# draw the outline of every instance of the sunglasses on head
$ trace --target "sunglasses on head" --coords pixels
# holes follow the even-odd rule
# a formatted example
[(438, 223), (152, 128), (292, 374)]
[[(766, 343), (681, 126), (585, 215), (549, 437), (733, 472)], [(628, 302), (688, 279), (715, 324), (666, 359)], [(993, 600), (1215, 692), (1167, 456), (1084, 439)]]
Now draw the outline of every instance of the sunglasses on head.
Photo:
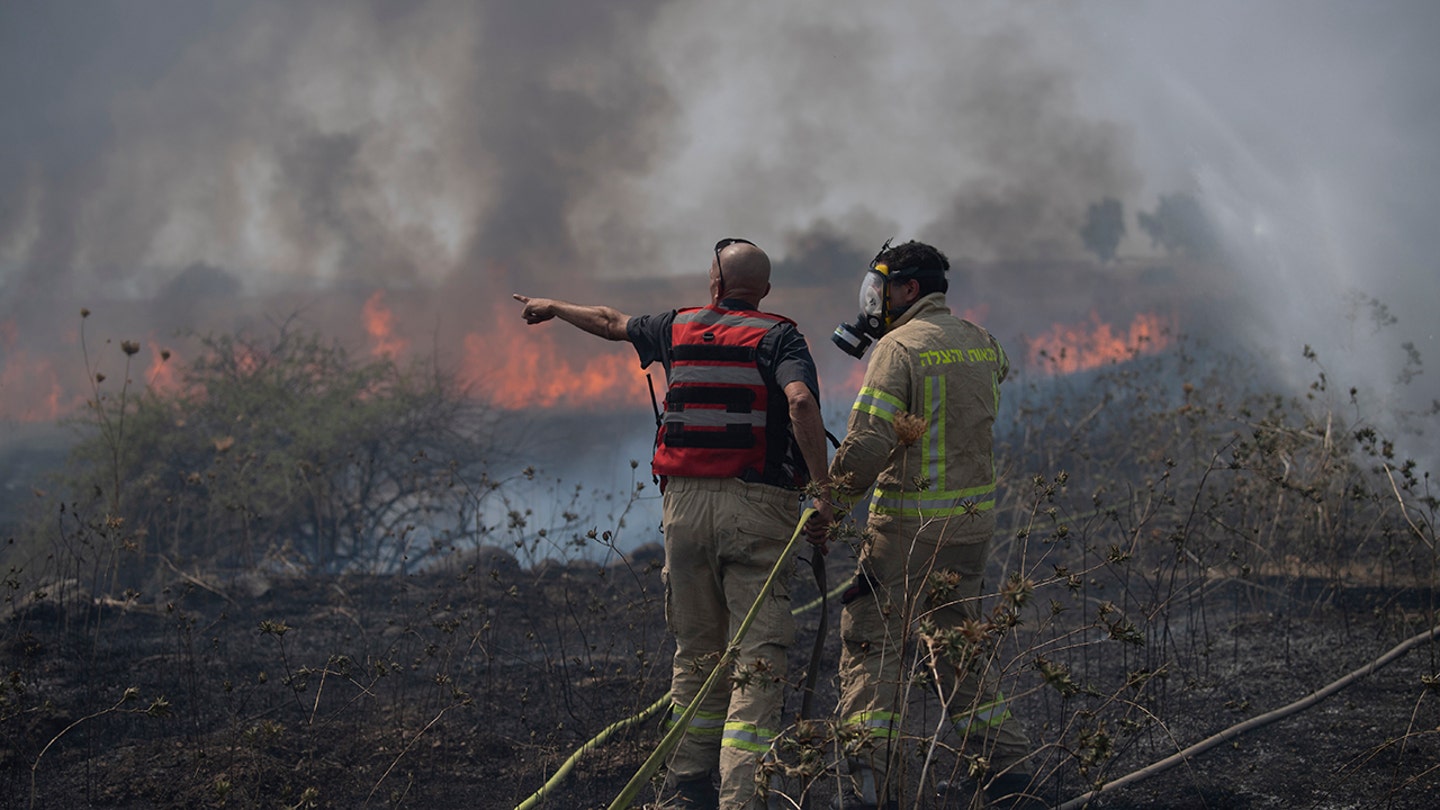
[(718, 279), (722, 290), (724, 287), (723, 268), (721, 264), (720, 255), (724, 248), (728, 247), (735, 244), (744, 244), (754, 246), (754, 243), (747, 239), (730, 237), (719, 240), (715, 245), (714, 251), (715, 255)]

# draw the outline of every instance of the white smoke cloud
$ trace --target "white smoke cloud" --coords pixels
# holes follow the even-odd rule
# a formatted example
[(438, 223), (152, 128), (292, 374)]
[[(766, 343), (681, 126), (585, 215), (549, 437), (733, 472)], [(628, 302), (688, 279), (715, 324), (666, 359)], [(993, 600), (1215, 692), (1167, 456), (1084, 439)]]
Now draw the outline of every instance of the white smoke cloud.
[[(1440, 272), (1435, 263), (1433, 213), (1440, 202), (1440, 155), (1433, 146), (1440, 134), (1440, 57), (1432, 43), (1440, 25), (1440, 8), (1430, 3), (1225, 3), (1151, 4), (1075, 10), (1074, 19), (1093, 45), (1087, 69), (1099, 110), (1133, 131), (1150, 201), (1168, 188), (1193, 188), (1223, 229), (1239, 272), (1233, 282), (1248, 306), (1231, 324), (1270, 356), (1279, 381), (1299, 388), (1314, 379), (1319, 369), (1302, 358), (1302, 346), (1314, 348), (1334, 385), (1357, 386), (1384, 410), (1430, 408), (1436, 389), (1421, 376), (1404, 386), (1396, 383), (1411, 368), (1406, 342), (1433, 365), (1440, 357), (1431, 307), (1440, 299)], [(1416, 440), (1422, 454), (1437, 457), (1437, 448)]]

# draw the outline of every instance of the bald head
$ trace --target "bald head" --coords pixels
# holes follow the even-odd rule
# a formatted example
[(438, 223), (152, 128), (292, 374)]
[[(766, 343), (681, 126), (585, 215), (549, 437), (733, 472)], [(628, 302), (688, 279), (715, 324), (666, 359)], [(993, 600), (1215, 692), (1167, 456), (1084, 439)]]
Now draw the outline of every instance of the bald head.
[(741, 242), (736, 242), (723, 248), (712, 263), (710, 270), (710, 286), (712, 302), (717, 304), (725, 298), (741, 299), (755, 308), (770, 290), (770, 262), (766, 253), (755, 245)]

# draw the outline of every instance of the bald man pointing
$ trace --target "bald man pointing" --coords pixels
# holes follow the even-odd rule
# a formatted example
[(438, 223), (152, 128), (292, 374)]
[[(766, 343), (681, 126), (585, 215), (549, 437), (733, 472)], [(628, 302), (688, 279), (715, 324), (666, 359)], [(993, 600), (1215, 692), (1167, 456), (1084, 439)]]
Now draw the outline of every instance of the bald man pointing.
[[(820, 485), (813, 503), (819, 514), (806, 528), (809, 541), (823, 547), (825, 528), (832, 522), (824, 427), (818, 403), (818, 376), (807, 343), (792, 320), (757, 309), (770, 290), (770, 260), (762, 250), (747, 240), (730, 238), (717, 242), (709, 270), (709, 305), (633, 317), (611, 308), (514, 295), (530, 325), (558, 318), (592, 334), (633, 343), (643, 369), (658, 360), (667, 373), (668, 389), (652, 469), (662, 482), (667, 623), (677, 642), (673, 662), (671, 723), (677, 722), (692, 702), (777, 564), (801, 513), (802, 492), (808, 481)], [(787, 573), (761, 601), (761, 610), (743, 642), (732, 674), (698, 706), (684, 737), (669, 758), (663, 807), (737, 810), (764, 807), (763, 797), (757, 795), (755, 770), (780, 729), (787, 649), (794, 637)]]

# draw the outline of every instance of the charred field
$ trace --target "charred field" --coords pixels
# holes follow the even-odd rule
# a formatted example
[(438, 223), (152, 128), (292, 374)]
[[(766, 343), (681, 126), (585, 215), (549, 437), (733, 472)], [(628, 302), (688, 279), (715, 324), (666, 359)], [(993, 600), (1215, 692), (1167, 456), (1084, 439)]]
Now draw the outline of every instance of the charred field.
[[(474, 571), (422, 575), (284, 578), (223, 592), (182, 580), (126, 604), (58, 590), (14, 612), (5, 629), (5, 743), (1, 805), (8, 807), (517, 807), (538, 791), (575, 750), (616, 721), (641, 715), (667, 691), (668, 658), (658, 559), (653, 549), (622, 565), (519, 568), (507, 554), (480, 561)], [(1338, 585), (1322, 578), (1273, 575), (1186, 583), (1189, 595), (1138, 621), (1139, 642), (1111, 639), (1112, 631), (1026, 618), (998, 659), (1046, 774), (1043, 797), (1052, 807), (1251, 718), (1304, 698), (1424, 629), (1431, 607), (1427, 587)], [(1315, 706), (1233, 739), (1160, 774), (1097, 796), (1089, 807), (1427, 807), (1440, 782), (1434, 648), (1422, 646)], [(581, 759), (538, 807), (607, 808), (661, 737), (658, 713), (652, 712)], [(788, 686), (793, 717), (819, 609), (803, 613)], [(817, 706), (834, 708), (838, 641), (832, 629), (822, 657)], [(834, 781), (818, 774), (781, 780), (790, 795), (828, 802)], [(933, 701), (913, 704), (916, 741), (910, 768), (921, 766), (921, 731), (935, 721)], [(1084, 647), (1048, 653), (1030, 629), (1042, 624)], [(807, 742), (827, 764), (840, 755), (834, 735), (823, 729)], [(951, 776), (964, 766), (947, 751), (926, 779)], [(916, 774), (908, 792), (918, 807), (939, 806)], [(797, 605), (818, 595), (808, 575), (795, 577)], [(829, 581), (839, 583), (849, 574), (842, 554), (831, 554)], [(1066, 669), (1064, 680), (1036, 665), (1038, 658)]]

